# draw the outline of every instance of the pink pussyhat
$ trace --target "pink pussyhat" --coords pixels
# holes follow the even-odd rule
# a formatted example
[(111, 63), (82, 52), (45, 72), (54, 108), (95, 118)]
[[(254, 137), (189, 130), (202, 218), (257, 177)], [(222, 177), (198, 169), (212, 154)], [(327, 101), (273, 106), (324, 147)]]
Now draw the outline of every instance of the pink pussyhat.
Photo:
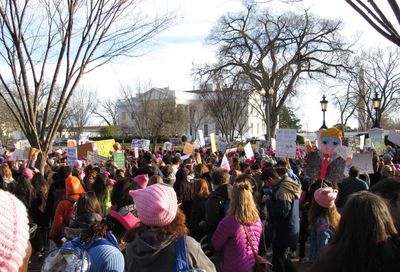
[(23, 175), (26, 179), (31, 180), (32, 180), (32, 179), (34, 175), (35, 174), (33, 170), (29, 168), (24, 168), (23, 171)]
[(146, 188), (149, 180), (148, 174), (141, 174), (143, 175), (139, 175), (134, 178), (133, 181), (138, 184), (138, 186), (142, 189)]
[(324, 208), (331, 208), (335, 205), (335, 201), (337, 197), (338, 191), (338, 190), (333, 189), (330, 187), (325, 187), (317, 189), (314, 193), (314, 198), (318, 205), (319, 205)]
[(126, 215), (122, 215), (116, 211), (113, 210), (109, 212), (109, 216), (113, 217), (115, 219), (120, 223), (121, 223), (126, 230), (127, 230), (139, 227), (141, 222), (140, 219), (135, 216), (130, 212), (129, 211)]
[(177, 203), (177, 198), (175, 190), (171, 187), (167, 185), (163, 184), (155, 184), (144, 189), (132, 190), (129, 193), (135, 203), (139, 218), (142, 222), (144, 224), (148, 226), (163, 226), (168, 225), (172, 223), (176, 216), (178, 206)]

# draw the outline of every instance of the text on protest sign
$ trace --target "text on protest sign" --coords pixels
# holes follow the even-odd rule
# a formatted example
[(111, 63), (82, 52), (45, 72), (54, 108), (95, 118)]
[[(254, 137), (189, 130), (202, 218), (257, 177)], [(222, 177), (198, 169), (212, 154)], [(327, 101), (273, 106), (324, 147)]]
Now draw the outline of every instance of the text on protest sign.
[(189, 143), (185, 143), (185, 145), (183, 151), (184, 154), (189, 155), (193, 153), (194, 149), (194, 145)]
[(150, 148), (150, 140), (144, 139), (132, 139), (131, 145), (131, 149), (138, 148), (138, 149), (142, 149), (146, 151), (148, 151)]
[(400, 146), (400, 133), (395, 131), (390, 131), (388, 136), (388, 140), (397, 145)]
[(77, 148), (75, 147), (68, 147), (67, 150), (67, 163), (69, 166), (73, 166), (75, 160), (77, 160)]
[(87, 154), (87, 164), (100, 164), (104, 161), (107, 161), (108, 158), (104, 157), (100, 155), (95, 152), (88, 151)]
[(277, 129), (276, 138), (276, 154), (275, 156), (279, 158), (296, 158), (296, 130), (294, 129)]
[(113, 139), (108, 139), (110, 140), (105, 140), (97, 141), (95, 142), (96, 148), (97, 149), (93, 149), (100, 155), (104, 157), (109, 158), (110, 154), (111, 153), (109, 152), (114, 150), (113, 145), (115, 144), (115, 140)]
[(355, 166), (360, 169), (360, 173), (374, 173), (372, 159), (373, 161), (373, 153), (371, 152), (367, 152), (363, 153), (355, 153), (353, 154), (353, 158), (351, 164), (351, 166)]
[(352, 154), (352, 149), (348, 147), (340, 145), (335, 148), (335, 152), (342, 158), (345, 160), (348, 158), (351, 158), (353, 153)]
[(217, 151), (216, 141), (215, 137), (215, 133), (211, 133), (210, 136), (211, 145), (211, 149), (213, 153)]
[(248, 159), (252, 159), (254, 157), (254, 153), (250, 142), (249, 142), (245, 145), (244, 149), (246, 158)]
[(114, 161), (118, 168), (118, 169), (122, 169), (125, 170), (125, 157), (124, 153), (120, 152), (114, 152)]
[(200, 143), (201, 146), (205, 146), (205, 144), (204, 135), (202, 130), (198, 130), (199, 137)]

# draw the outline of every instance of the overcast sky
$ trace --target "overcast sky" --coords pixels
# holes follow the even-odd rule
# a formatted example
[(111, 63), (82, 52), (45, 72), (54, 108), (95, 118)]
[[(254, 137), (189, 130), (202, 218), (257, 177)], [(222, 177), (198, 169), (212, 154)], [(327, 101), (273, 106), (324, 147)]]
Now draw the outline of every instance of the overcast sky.
[[(84, 86), (98, 92), (99, 96), (115, 96), (118, 92), (120, 84), (127, 84), (134, 86), (139, 82), (144, 83), (151, 82), (152, 87), (168, 87), (175, 90), (192, 90), (195, 84), (191, 75), (192, 64), (214, 62), (214, 48), (206, 46), (204, 42), (211, 29), (221, 15), (242, 10), (242, 0), (236, 0), (152, 0), (152, 8), (162, 10), (167, 8), (171, 10), (178, 10), (179, 20), (178, 24), (161, 35), (155, 40), (150, 48), (153, 49), (147, 55), (138, 59), (121, 60), (116, 63), (107, 65), (85, 76), (83, 82)], [(326, 18), (341, 18), (345, 24), (344, 35), (351, 39), (355, 37), (361, 37), (359, 47), (364, 48), (381, 46), (385, 47), (393, 45), (380, 36), (354, 11), (342, 0), (306, 0), (302, 3), (290, 4), (282, 4), (279, 0), (274, 0), (264, 6), (279, 13), (290, 9), (301, 11), (306, 8), (316, 15)], [(303, 92), (308, 94), (302, 97), (301, 104), (299, 99), (294, 99), (293, 106), (302, 121), (303, 129), (310, 131), (318, 130), (322, 123), (322, 116), (319, 103), (323, 93), (330, 93), (326, 90), (322, 90), (317, 86), (305, 86)], [(327, 125), (332, 127), (337, 121), (339, 116), (330, 102), (328, 106), (327, 119)], [(352, 125), (357, 126), (353, 121)]]

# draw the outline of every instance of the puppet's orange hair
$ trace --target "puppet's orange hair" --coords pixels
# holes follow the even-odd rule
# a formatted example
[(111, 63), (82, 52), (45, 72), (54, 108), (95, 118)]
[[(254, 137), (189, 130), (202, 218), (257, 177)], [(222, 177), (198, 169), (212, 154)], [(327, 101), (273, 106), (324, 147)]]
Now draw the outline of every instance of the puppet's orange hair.
[(332, 127), (332, 128), (327, 129), (321, 132), (320, 134), (320, 138), (327, 136), (331, 137), (334, 138), (332, 137), (337, 137), (342, 138), (343, 134), (342, 135), (342, 131), (337, 128)]

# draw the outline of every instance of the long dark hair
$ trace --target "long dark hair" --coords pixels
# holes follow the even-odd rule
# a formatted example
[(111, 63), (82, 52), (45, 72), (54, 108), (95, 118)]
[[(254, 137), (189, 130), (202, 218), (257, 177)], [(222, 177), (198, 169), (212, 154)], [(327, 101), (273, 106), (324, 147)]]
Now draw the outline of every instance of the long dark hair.
[(177, 171), (176, 176), (176, 180), (173, 186), (173, 187), (176, 192), (178, 199), (179, 202), (188, 201), (192, 200), (192, 185), (188, 180), (188, 175), (189, 171), (185, 168), (182, 168)]
[(339, 224), (340, 220), (340, 215), (337, 210), (335, 205), (331, 208), (327, 208), (321, 207), (313, 198), (312, 203), (310, 209), (308, 212), (308, 219), (310, 223), (310, 224), (314, 224), (319, 216), (326, 218), (330, 226), (331, 227), (336, 230)]
[(356, 271), (360, 272), (369, 271), (379, 271), (380, 253), (380, 246), (389, 239), (397, 234), (397, 232), (388, 209), (384, 201), (378, 196), (366, 191), (364, 191), (351, 196), (345, 205), (337, 231), (326, 250), (317, 261), (311, 271), (322, 271), (316, 267), (322, 268), (326, 266), (326, 271), (338, 271), (345, 272)]

